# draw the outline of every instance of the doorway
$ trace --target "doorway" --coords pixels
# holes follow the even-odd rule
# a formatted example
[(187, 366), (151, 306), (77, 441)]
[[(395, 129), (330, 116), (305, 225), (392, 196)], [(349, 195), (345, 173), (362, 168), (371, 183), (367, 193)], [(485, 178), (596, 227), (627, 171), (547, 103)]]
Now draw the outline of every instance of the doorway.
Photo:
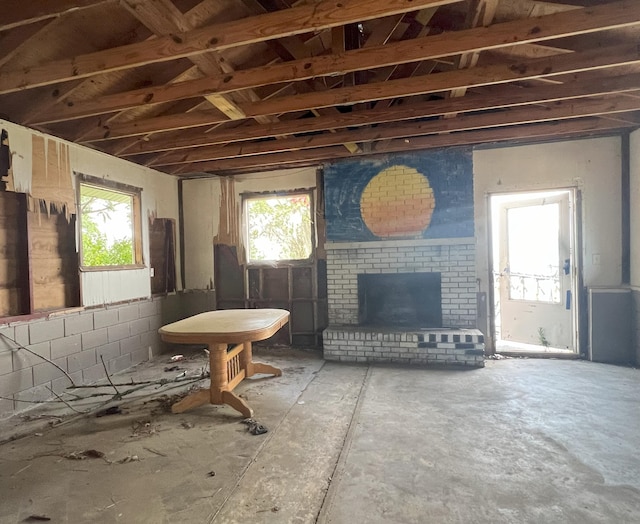
[(534, 353), (575, 355), (577, 351), (576, 278), (575, 243), (575, 196), (573, 190), (556, 190), (543, 192), (494, 195), (490, 196), (493, 293), (493, 322), (496, 351), (500, 353)]

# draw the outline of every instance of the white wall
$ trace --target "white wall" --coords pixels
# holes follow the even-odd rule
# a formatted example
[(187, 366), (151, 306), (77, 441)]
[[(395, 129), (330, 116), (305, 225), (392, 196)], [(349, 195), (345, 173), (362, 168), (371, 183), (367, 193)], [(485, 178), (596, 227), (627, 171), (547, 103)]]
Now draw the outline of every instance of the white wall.
[[(477, 243), (477, 274), (480, 291), (488, 291), (489, 280), (488, 225), (488, 194), (502, 193), (560, 188), (578, 188), (582, 196), (582, 256), (584, 286), (620, 286), (621, 279), (621, 139), (617, 137), (598, 138), (502, 148), (476, 150), (473, 154), (475, 223)], [(636, 270), (636, 278), (640, 280), (640, 274)], [(640, 247), (636, 246), (636, 253), (640, 253)]]
[[(227, 203), (222, 201), (222, 185), (220, 177), (186, 180), (183, 183), (184, 215), (184, 226), (186, 289), (212, 289), (214, 279), (213, 246), (215, 237), (220, 234), (221, 212), (226, 213)], [(241, 229), (242, 225), (241, 206), (243, 193), (251, 193), (316, 188), (316, 167), (298, 169), (282, 170), (232, 176), (234, 197), (233, 202), (237, 207), (238, 215), (235, 222)]]
[[(77, 145), (55, 139), (59, 142), (69, 145), (70, 166), (72, 171), (115, 181), (142, 188), (141, 203), (141, 210), (143, 241), (143, 254), (146, 268), (133, 270), (85, 272), (81, 274), (82, 305), (89, 306), (105, 304), (150, 296), (149, 251), (149, 216), (178, 220), (177, 178), (148, 168)], [(31, 184), (32, 135), (44, 136), (49, 139), (54, 138), (8, 122), (0, 121), (0, 128), (8, 130), (13, 162), (13, 172), (16, 189), (20, 191), (28, 191)], [(180, 270), (178, 260), (176, 260), (178, 275)], [(175, 245), (179, 245), (178, 238)]]
[(183, 210), (184, 228), (185, 262), (185, 289), (213, 289), (213, 239), (219, 230), (220, 188), (220, 180), (216, 178), (205, 178), (201, 179), (184, 180), (183, 185)]

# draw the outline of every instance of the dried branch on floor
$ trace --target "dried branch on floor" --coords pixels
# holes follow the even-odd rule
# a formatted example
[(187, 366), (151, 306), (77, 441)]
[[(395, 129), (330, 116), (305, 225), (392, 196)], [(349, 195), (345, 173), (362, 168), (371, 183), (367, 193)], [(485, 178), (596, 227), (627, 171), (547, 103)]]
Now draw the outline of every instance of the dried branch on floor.
[[(156, 384), (159, 382), (150, 380), (148, 381), (133, 381), (123, 383), (115, 383), (111, 385), (122, 387), (136, 385), (145, 385)], [(75, 389), (96, 388), (103, 388), (107, 386), (104, 384), (91, 384), (89, 385), (78, 385), (68, 386), (67, 390)], [(162, 380), (168, 380), (167, 378)]]
[(73, 411), (77, 413), (82, 414), (86, 413), (86, 411), (82, 411), (78, 410), (66, 401), (57, 393), (51, 388), (48, 386), (46, 386), (49, 391), (61, 402), (63, 403), (69, 408)]
[(106, 365), (104, 361), (103, 355), (100, 355), (100, 359), (105, 372), (105, 374), (109, 383), (114, 389), (116, 393), (113, 400), (119, 400), (121, 397), (121, 395), (117, 388), (112, 381), (107, 369)]
[[(84, 396), (74, 395), (74, 399), (64, 400), (53, 392), (57, 398), (48, 400), (35, 400), (15, 399), (11, 397), (0, 396), (0, 399), (14, 401), (31, 404), (52, 404), (63, 403), (75, 411), (81, 414), (86, 414), (88, 411), (81, 412), (73, 408), (69, 403), (84, 400), (91, 398), (102, 397), (108, 396), (109, 398), (103, 401), (97, 406), (93, 407), (92, 410), (98, 409), (116, 400), (149, 386), (154, 385), (161, 387), (170, 384), (175, 384), (173, 387), (167, 388), (167, 390), (184, 385), (193, 384), (202, 380), (209, 378), (210, 374), (203, 371), (199, 376), (187, 376), (181, 375), (172, 379), (162, 379), (149, 381), (135, 382), (128, 384), (117, 384), (121, 386), (126, 385), (132, 385), (134, 386), (114, 396), (111, 392), (97, 393)], [(109, 385), (89, 385), (85, 386), (73, 385), (68, 388), (73, 389), (109, 387)]]

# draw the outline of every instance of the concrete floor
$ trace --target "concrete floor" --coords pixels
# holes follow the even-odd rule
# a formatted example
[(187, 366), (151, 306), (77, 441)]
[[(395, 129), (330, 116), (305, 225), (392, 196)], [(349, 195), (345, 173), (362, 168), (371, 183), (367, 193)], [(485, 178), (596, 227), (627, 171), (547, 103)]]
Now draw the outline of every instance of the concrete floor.
[[(29, 436), (0, 445), (0, 523), (18, 523), (32, 515), (47, 515), (53, 522), (76, 523), (349, 523), (640, 523), (640, 374), (638, 370), (577, 361), (520, 359), (489, 361), (486, 368), (467, 371), (325, 364), (317, 354), (290, 350), (259, 351), (256, 360), (268, 361), (284, 369), (281, 378), (247, 380), (237, 389), (255, 409), (256, 419), (271, 430), (264, 435), (252, 436), (231, 408), (206, 406), (181, 415), (159, 412), (156, 400), (164, 389), (146, 392), (152, 395), (121, 403), (124, 414), (101, 417), (87, 416), (65, 421), (45, 431), (32, 425), (44, 421), (33, 413), (31, 422), (18, 426)], [(131, 376), (141, 377), (162, 376), (165, 361), (141, 365)], [(87, 449), (103, 451), (106, 459), (69, 460), (62, 455)], [(194, 370), (204, 362), (198, 356), (187, 364)], [(5, 421), (0, 436), (18, 427)], [(140, 460), (116, 463), (134, 455)]]

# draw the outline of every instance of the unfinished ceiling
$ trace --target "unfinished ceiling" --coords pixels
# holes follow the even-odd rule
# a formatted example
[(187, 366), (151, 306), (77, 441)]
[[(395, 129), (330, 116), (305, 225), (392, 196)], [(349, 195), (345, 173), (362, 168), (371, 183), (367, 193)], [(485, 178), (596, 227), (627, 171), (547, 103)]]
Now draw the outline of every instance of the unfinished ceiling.
[(225, 174), (319, 163), (330, 159), (389, 152), (510, 140), (533, 140), (606, 133), (640, 126), (640, 1), (558, 0), (553, 3), (529, 0), (349, 0), (318, 1), (255, 0), (3, 0), (0, 13), (0, 117), (166, 172), (182, 176), (206, 173)]

